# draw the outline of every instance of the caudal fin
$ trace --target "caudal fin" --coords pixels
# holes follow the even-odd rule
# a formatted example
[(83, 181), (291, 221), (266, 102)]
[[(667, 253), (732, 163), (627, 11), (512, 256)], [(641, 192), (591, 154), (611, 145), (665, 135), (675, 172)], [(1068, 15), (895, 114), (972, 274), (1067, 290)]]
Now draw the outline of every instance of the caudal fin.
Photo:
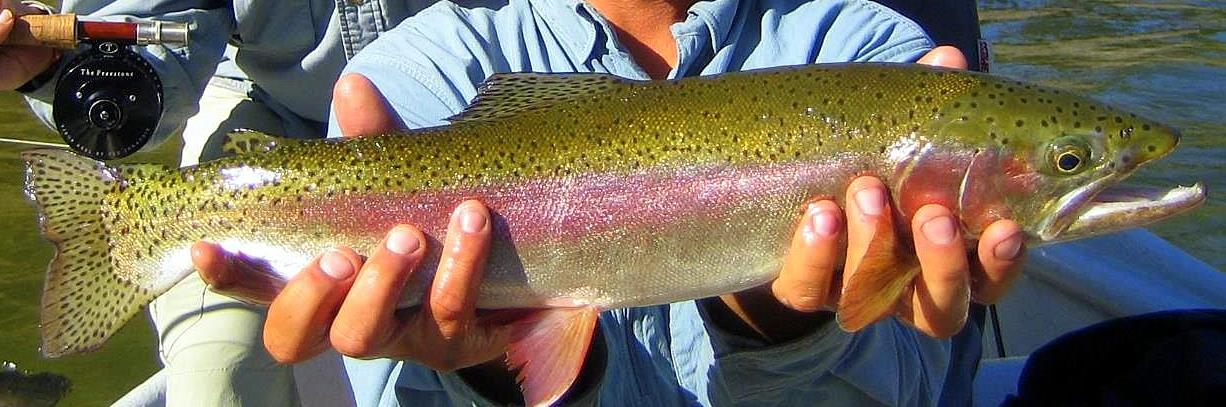
[(43, 149), (23, 152), (22, 156), (26, 164), (25, 192), (38, 214), (42, 233), (55, 247), (55, 254), (48, 269), (41, 309), (42, 353), (48, 357), (57, 357), (91, 350), (99, 347), (157, 295), (124, 278), (116, 270), (110, 255), (110, 245), (103, 207), (107, 194), (120, 190), (126, 182), (123, 171), (64, 150)]

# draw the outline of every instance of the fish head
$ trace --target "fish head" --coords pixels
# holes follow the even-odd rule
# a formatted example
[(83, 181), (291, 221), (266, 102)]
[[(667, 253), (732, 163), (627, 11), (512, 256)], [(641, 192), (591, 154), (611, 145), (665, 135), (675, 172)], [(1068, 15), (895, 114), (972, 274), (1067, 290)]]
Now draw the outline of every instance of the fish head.
[(1029, 234), (1031, 244), (1058, 242), (1118, 231), (1159, 221), (1194, 208), (1206, 199), (1205, 187), (1199, 183), (1189, 187), (1156, 188), (1125, 185), (1121, 183), (1141, 167), (1171, 153), (1182, 137), (1176, 129), (1088, 98), (1053, 89), (985, 76), (984, 83), (949, 104), (960, 106), (961, 111), (944, 111), (942, 116), (955, 118), (944, 122), (940, 127), (945, 139), (958, 140), (963, 150), (974, 150), (960, 186), (959, 203), (961, 214), (970, 233), (976, 234), (998, 219), (1013, 219)]

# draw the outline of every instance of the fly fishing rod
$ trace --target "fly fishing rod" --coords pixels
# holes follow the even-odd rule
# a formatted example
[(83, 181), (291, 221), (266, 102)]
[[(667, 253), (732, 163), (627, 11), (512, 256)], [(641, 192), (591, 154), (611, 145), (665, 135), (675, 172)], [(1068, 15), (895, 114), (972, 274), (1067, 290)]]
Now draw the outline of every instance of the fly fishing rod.
[(105, 160), (125, 157), (141, 149), (152, 137), (163, 112), (163, 90), (161, 80), (147, 61), (132, 48), (147, 45), (185, 45), (188, 41), (189, 25), (184, 23), (155, 21), (110, 22), (79, 20), (75, 14), (21, 15), (3, 45), (45, 47), (80, 51), (70, 60), (32, 80), (34, 90), (51, 79), (56, 78), (53, 103), (53, 119), (56, 129), (69, 147), (78, 153), (92, 158)]

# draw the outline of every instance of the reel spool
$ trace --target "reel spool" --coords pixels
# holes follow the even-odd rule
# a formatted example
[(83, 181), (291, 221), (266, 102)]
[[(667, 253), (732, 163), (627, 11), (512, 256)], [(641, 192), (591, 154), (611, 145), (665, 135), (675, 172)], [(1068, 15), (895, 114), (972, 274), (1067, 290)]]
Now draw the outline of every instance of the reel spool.
[(112, 42), (100, 42), (66, 64), (60, 74), (53, 103), (53, 117), (57, 128), (64, 140), (75, 152), (96, 159), (105, 160), (121, 158), (136, 152), (150, 140), (163, 112), (162, 84), (158, 76), (147, 62), (128, 47)]

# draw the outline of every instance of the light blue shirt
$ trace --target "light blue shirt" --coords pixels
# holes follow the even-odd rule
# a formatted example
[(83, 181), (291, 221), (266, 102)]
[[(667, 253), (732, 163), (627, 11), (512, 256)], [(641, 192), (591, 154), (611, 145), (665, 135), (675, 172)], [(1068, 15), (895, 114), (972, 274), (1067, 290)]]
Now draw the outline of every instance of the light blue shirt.
[[(852, 335), (831, 324), (788, 344), (770, 345), (724, 332), (706, 320), (701, 302), (692, 301), (660, 306), (607, 311), (601, 315), (601, 331), (608, 348), (607, 361), (598, 390), (577, 398), (609, 405), (872, 405), (933, 405), (944, 397), (969, 398), (970, 377), (975, 361), (953, 347), (951, 341), (931, 339), (890, 318)], [(446, 124), (444, 119), (461, 111), (484, 79), (498, 72), (604, 72), (635, 79), (648, 77), (617, 41), (609, 24), (591, 6), (576, 0), (517, 0), (498, 8), (464, 8), (443, 2), (419, 13), (365, 48), (345, 69), (365, 75), (379, 88), (406, 126), (416, 128)], [(795, 64), (856, 61), (914, 62), (934, 45), (916, 24), (876, 3), (859, 0), (823, 1), (751, 1), (715, 0), (692, 5), (685, 20), (671, 26), (679, 50), (678, 67), (668, 74), (671, 78)], [(348, 360), (348, 367), (360, 405), (436, 405), (489, 403), (457, 375), (438, 373), (409, 362)], [(340, 134), (332, 124), (331, 136)], [(977, 336), (964, 342), (976, 344)]]

